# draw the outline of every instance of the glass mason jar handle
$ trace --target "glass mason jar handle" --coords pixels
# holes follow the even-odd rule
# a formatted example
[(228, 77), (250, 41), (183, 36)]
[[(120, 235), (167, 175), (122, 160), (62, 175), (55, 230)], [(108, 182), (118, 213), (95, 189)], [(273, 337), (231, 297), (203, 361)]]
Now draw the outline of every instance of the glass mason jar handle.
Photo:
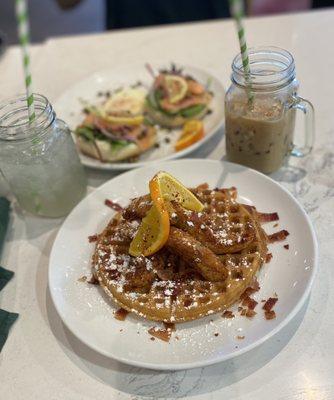
[(304, 145), (300, 147), (294, 145), (291, 154), (297, 157), (303, 157), (309, 154), (313, 148), (315, 132), (314, 113), (314, 108), (311, 102), (298, 96), (294, 96), (293, 101), (290, 107), (296, 109), (301, 110), (304, 114), (305, 118), (304, 133)]

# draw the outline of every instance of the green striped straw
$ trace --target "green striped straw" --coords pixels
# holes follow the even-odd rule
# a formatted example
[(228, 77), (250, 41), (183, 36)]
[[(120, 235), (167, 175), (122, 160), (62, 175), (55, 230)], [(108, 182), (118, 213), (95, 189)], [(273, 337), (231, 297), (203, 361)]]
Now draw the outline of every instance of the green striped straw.
[(245, 79), (248, 90), (247, 90), (249, 102), (253, 102), (253, 95), (251, 91), (250, 66), (248, 52), (245, 35), (245, 30), (243, 26), (242, 19), (244, 16), (244, 7), (243, 0), (229, 0), (230, 10), (231, 15), (235, 20), (237, 27), (238, 35), (243, 66)]
[(35, 111), (33, 94), (32, 87), (32, 80), (30, 70), (30, 63), (29, 48), (28, 50), (30, 40), (29, 25), (26, 0), (16, 0), (16, 14), (18, 26), (18, 34), (23, 56), (23, 61), (25, 80), (26, 91), (28, 112), (29, 120), (30, 124), (35, 118)]

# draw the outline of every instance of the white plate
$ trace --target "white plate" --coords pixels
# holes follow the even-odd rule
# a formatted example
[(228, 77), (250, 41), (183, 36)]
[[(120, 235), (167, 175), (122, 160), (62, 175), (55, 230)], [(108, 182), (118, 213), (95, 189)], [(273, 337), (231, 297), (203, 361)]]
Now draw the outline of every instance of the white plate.
[[(259, 345), (277, 332), (290, 321), (300, 308), (309, 294), (316, 269), (317, 247), (315, 235), (309, 218), (291, 194), (271, 179), (255, 171), (230, 163), (197, 159), (158, 163), (143, 168), (130, 171), (107, 182), (84, 199), (66, 219), (57, 236), (51, 254), (49, 272), (49, 283), (51, 294), (59, 315), (70, 330), (85, 343), (100, 353), (129, 364), (156, 369), (183, 369), (208, 365), (234, 357)], [(191, 187), (207, 181), (211, 187), (222, 186), (237, 186), (242, 201), (255, 204), (262, 212), (278, 212), (280, 217), (279, 226), (273, 229), (273, 222), (264, 227), (268, 233), (280, 229), (287, 229), (290, 234), (286, 242), (291, 247), (287, 251), (280, 242), (269, 246), (274, 258), (262, 268), (259, 278), (261, 288), (255, 298), (259, 301), (278, 293), (279, 300), (275, 307), (277, 318), (270, 321), (265, 320), (260, 302), (256, 309), (258, 313), (252, 321), (240, 316), (233, 319), (224, 319), (218, 314), (192, 322), (177, 325), (178, 340), (173, 336), (169, 344), (159, 340), (151, 341), (147, 331), (149, 327), (158, 325), (131, 315), (123, 322), (114, 319), (112, 312), (118, 308), (103, 294), (101, 288), (77, 281), (84, 275), (90, 275), (90, 259), (94, 245), (88, 244), (87, 237), (102, 230), (114, 213), (102, 203), (108, 197), (125, 206), (132, 197), (148, 192), (148, 180), (159, 170), (166, 170)], [(246, 337), (238, 341), (237, 335)]]
[[(141, 155), (138, 161), (133, 163), (120, 162), (110, 163), (101, 163), (100, 161), (81, 154), (80, 155), (83, 164), (89, 167), (108, 170), (126, 170), (146, 165), (153, 161), (163, 161), (183, 157), (197, 149), (209, 140), (219, 129), (222, 125), (224, 120), (224, 98), (225, 92), (223, 87), (219, 80), (206, 71), (192, 67), (183, 67), (184, 72), (195, 77), (200, 82), (204, 84), (210, 79), (211, 81), (210, 88), (213, 92), (214, 96), (209, 108), (212, 110), (211, 114), (206, 116), (203, 120), (206, 134), (203, 139), (183, 150), (175, 153), (174, 146), (180, 134), (180, 129), (170, 131), (160, 128), (158, 129), (157, 142), (162, 143), (159, 148), (153, 148)], [(84, 117), (82, 111), (83, 105), (80, 99), (86, 100), (89, 104), (96, 104), (101, 102), (101, 97), (97, 97), (97, 93), (101, 91), (114, 90), (120, 87), (126, 87), (139, 81), (148, 89), (153, 82), (143, 64), (132, 64), (122, 67), (118, 67), (111, 70), (98, 72), (73, 86), (63, 93), (61, 97), (56, 101), (54, 106), (58, 117), (64, 120), (69, 126), (73, 130), (81, 123)], [(170, 141), (167, 144), (164, 139), (168, 137)], [(154, 66), (156, 71), (162, 66)]]

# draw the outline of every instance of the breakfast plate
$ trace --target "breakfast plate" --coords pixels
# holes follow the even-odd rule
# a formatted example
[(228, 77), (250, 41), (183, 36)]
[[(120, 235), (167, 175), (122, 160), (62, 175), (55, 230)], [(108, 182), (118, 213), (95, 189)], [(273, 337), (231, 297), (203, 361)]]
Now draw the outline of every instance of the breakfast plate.
[[(124, 161), (104, 162), (80, 153), (81, 162), (86, 166), (98, 169), (111, 170), (126, 170), (147, 165), (154, 161), (162, 161), (184, 157), (205, 144), (222, 126), (224, 119), (224, 101), (225, 91), (220, 81), (207, 71), (190, 66), (182, 68), (182, 73), (193, 77), (199, 82), (208, 86), (213, 96), (209, 106), (209, 113), (203, 119), (205, 133), (203, 138), (181, 150), (175, 152), (175, 144), (179, 138), (181, 130), (157, 127), (156, 145), (143, 153), (133, 162)], [(65, 121), (73, 132), (82, 122), (84, 117), (83, 111), (86, 104), (93, 105), (100, 103), (103, 98), (103, 94), (138, 85), (147, 92), (152, 84), (152, 78), (142, 63), (118, 67), (96, 73), (68, 88), (55, 103), (54, 107), (58, 117)], [(156, 72), (161, 66), (152, 66)]]
[[(59, 231), (51, 252), (49, 270), (49, 285), (52, 298), (58, 312), (65, 325), (83, 342), (101, 354), (131, 365), (164, 370), (174, 370), (205, 366), (232, 358), (256, 347), (279, 331), (294, 317), (305, 301), (310, 292), (317, 265), (317, 242), (311, 222), (303, 209), (287, 190), (271, 179), (253, 170), (227, 162), (195, 159), (153, 163), (143, 168), (133, 170), (112, 179), (87, 196), (69, 215)], [(240, 201), (245, 204), (254, 205), (263, 212), (277, 212), (280, 218), (278, 222), (267, 223), (264, 228), (268, 235), (281, 228), (287, 230), (289, 235), (284, 243), (280, 242), (270, 246), (272, 261), (263, 266), (258, 277), (260, 290), (253, 296), (258, 303), (257, 314), (251, 319), (235, 314), (235, 318), (229, 319), (223, 318), (221, 313), (213, 314), (194, 321), (176, 324), (176, 330), (168, 343), (158, 340), (152, 340), (148, 330), (160, 323), (149, 321), (130, 313), (124, 321), (116, 320), (113, 313), (119, 308), (104, 293), (99, 286), (87, 284), (82, 277), (91, 275), (91, 258), (94, 251), (94, 243), (88, 243), (88, 237), (103, 230), (115, 212), (103, 204), (106, 198), (125, 207), (133, 197), (146, 194), (148, 181), (159, 171), (166, 171), (191, 187), (207, 182), (212, 187), (237, 187)], [(276, 318), (269, 320), (264, 318), (261, 301), (273, 296), (279, 297), (275, 308)]]

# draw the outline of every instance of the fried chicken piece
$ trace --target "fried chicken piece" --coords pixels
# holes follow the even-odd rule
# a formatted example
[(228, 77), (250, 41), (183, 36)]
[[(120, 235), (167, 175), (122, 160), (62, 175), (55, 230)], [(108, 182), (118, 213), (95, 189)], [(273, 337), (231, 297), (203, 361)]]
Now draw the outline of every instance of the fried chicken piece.
[(122, 215), (124, 219), (129, 220), (140, 219), (144, 218), (146, 214), (152, 206), (152, 202), (149, 194), (147, 195), (142, 196), (132, 199), (130, 203), (124, 210)]
[(129, 245), (134, 237), (138, 228), (139, 223), (138, 225), (135, 221), (132, 222), (126, 221), (122, 221), (115, 227), (110, 227), (109, 238), (109, 244), (122, 245)]
[(171, 227), (169, 237), (166, 246), (170, 251), (178, 255), (189, 265), (193, 267), (206, 279), (210, 281), (224, 281), (228, 275), (228, 270), (221, 260), (208, 248), (203, 245), (188, 233), (174, 227)]
[(158, 254), (163, 257), (163, 262), (159, 264), (157, 262), (154, 266), (154, 271), (159, 278), (164, 281), (173, 280), (184, 281), (188, 279), (193, 280), (202, 278), (202, 275), (197, 272), (194, 268), (189, 265), (180, 257), (176, 254), (172, 253), (166, 249), (162, 249)]
[(200, 242), (211, 250), (214, 254), (222, 254), (240, 251), (246, 247), (254, 239), (255, 231), (252, 225), (241, 224), (237, 221), (234, 221), (223, 215), (192, 212), (183, 208), (180, 204), (173, 202), (172, 204), (174, 212), (171, 215), (171, 224), (185, 231), (194, 237)]

